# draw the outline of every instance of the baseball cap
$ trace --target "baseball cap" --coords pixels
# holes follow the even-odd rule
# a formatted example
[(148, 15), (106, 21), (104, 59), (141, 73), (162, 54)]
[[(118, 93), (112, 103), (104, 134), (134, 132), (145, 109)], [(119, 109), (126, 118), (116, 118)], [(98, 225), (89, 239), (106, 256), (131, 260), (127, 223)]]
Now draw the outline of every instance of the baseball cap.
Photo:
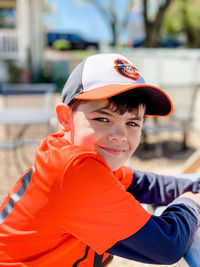
[(64, 87), (62, 93), (62, 102), (68, 105), (72, 99), (91, 100), (96, 100), (105, 99), (127, 91), (136, 89), (145, 96), (146, 111), (145, 115), (160, 116), (167, 116), (171, 114), (173, 109), (173, 105), (169, 96), (161, 89), (153, 85), (146, 84), (142, 76), (133, 64), (125, 57), (119, 54), (112, 53), (110, 54), (98, 54), (90, 56), (85, 59), (73, 70)]

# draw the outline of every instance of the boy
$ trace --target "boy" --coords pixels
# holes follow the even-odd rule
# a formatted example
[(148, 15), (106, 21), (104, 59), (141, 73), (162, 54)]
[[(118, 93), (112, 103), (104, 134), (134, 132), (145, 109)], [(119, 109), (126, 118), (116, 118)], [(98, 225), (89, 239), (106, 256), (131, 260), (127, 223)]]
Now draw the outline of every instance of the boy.
[[(63, 131), (47, 137), (40, 145), (37, 151), (34, 165), (23, 174), (3, 203), (0, 212), (0, 266), (37, 266), (42, 267), (61, 266), (107, 266), (112, 260), (112, 255), (118, 255), (125, 258), (144, 262), (162, 264), (170, 264), (179, 260), (189, 248), (193, 236), (198, 226), (200, 218), (199, 206), (200, 202), (200, 194), (193, 194), (200, 191), (199, 181), (193, 182), (186, 180), (134, 171), (123, 165), (130, 157), (138, 146), (142, 127), (144, 114), (156, 116), (166, 116), (172, 113), (172, 104), (170, 98), (159, 88), (146, 84), (137, 69), (123, 56), (116, 54), (101, 54), (89, 57), (76, 67), (69, 78), (62, 92), (63, 103), (56, 107), (57, 116)], [(141, 205), (138, 201), (158, 205), (165, 205), (173, 201), (159, 217), (151, 216)], [(181, 197), (173, 200), (187, 190)]]

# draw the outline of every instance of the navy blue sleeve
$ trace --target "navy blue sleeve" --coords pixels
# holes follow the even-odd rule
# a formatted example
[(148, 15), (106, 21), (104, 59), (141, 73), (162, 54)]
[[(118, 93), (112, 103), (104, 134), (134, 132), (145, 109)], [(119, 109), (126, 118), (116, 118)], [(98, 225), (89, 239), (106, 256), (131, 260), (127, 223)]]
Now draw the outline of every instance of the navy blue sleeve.
[(174, 176), (163, 175), (159, 175), (154, 173), (140, 171), (136, 170), (132, 170), (133, 172), (133, 179), (131, 184), (127, 190), (129, 192), (141, 203), (150, 204), (157, 206), (158, 205), (166, 205), (172, 202), (176, 198), (185, 192), (190, 191), (194, 193), (200, 192), (200, 178), (197, 178), (194, 182), (190, 179), (183, 178), (179, 178)]
[(198, 205), (191, 199), (182, 197), (177, 199), (169, 206), (166, 209), (161, 216), (152, 216), (145, 226), (141, 228), (138, 232), (126, 239), (120, 241), (107, 251), (108, 253), (132, 260), (152, 264), (175, 264), (187, 251), (191, 244), (193, 235), (197, 229), (200, 219), (200, 210)]

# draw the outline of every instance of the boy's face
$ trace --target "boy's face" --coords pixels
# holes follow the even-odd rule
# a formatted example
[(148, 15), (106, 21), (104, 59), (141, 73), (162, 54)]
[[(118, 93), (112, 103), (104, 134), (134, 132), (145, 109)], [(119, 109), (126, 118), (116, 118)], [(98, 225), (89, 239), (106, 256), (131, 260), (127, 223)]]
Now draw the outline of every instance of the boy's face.
[(122, 115), (107, 108), (108, 100), (105, 100), (96, 100), (83, 103), (78, 106), (77, 110), (72, 112), (72, 120), (73, 122), (71, 140), (72, 143), (95, 152), (102, 157), (113, 171), (121, 167), (132, 155), (139, 144), (145, 108), (142, 104), (135, 110), (131, 112), (127, 112)]

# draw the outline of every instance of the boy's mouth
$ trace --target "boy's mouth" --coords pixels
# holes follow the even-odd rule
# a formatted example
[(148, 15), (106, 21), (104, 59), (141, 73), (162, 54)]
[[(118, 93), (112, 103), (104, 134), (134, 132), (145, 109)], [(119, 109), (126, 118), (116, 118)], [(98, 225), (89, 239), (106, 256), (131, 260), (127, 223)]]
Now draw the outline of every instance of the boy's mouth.
[(115, 155), (119, 155), (125, 152), (127, 150), (115, 148), (105, 147), (100, 146), (100, 148), (107, 152)]

